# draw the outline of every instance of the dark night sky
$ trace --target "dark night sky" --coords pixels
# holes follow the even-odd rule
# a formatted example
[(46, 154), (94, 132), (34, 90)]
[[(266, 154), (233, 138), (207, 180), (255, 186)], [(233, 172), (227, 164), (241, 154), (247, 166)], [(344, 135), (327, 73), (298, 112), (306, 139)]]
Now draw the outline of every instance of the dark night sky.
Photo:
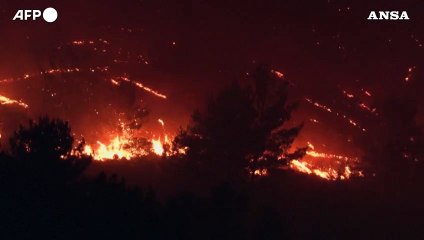
[[(344, 108), (338, 99), (341, 91), (345, 90), (359, 94), (363, 88), (373, 92), (372, 104), (381, 100), (387, 95), (400, 93), (406, 84), (414, 84), (419, 103), (424, 101), (418, 93), (422, 88), (424, 39), (424, 3), (420, 1), (345, 1), (327, 0), (308, 1), (304, 0), (234, 1), (147, 0), (137, 1), (19, 1), (15, 4), (3, 0), (0, 4), (0, 79), (19, 76), (27, 73), (49, 68), (56, 64), (84, 66), (101, 62), (103, 58), (90, 55), (86, 58), (72, 51), (73, 57), (65, 53), (57, 54), (57, 46), (77, 40), (106, 39), (117, 49), (146, 56), (149, 65), (117, 66), (114, 71), (125, 72), (138, 79), (146, 85), (167, 95), (167, 100), (152, 97), (145, 93), (137, 93), (137, 97), (142, 97), (152, 112), (152, 119), (162, 116), (174, 130), (180, 125), (185, 125), (193, 109), (199, 107), (205, 98), (234, 80), (246, 81), (248, 73), (258, 64), (268, 64), (271, 68), (282, 72), (294, 85), (293, 96), (307, 106), (302, 97), (306, 96), (338, 109)], [(34, 22), (15, 22), (11, 21), (17, 9), (43, 9), (49, 6), (56, 8), (60, 14), (56, 23), (48, 24), (41, 20)], [(29, 95), (12, 86), (0, 88), (0, 93), (29, 103), (31, 114), (39, 114), (49, 108), (37, 99), (40, 91), (34, 90), (41, 85), (34, 85)], [(366, 20), (371, 10), (407, 10), (410, 21), (381, 21), (375, 22)], [(310, 130), (315, 135), (333, 131), (340, 132), (347, 126), (342, 120), (326, 120), (336, 122), (337, 127), (331, 124), (319, 132)], [(300, 110), (297, 118), (304, 121), (319, 114), (305, 108)], [(410, 67), (414, 67), (408, 83), (404, 81)], [(72, 108), (68, 108), (65, 117), (73, 114)], [(423, 111), (421, 107), (418, 121), (422, 122)], [(355, 118), (364, 119), (359, 114)]]

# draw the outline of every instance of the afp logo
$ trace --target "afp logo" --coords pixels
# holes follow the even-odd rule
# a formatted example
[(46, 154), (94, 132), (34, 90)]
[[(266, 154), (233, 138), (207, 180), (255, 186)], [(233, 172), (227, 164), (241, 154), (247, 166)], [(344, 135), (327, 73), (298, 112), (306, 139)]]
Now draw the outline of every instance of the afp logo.
[(381, 11), (375, 12), (377, 11), (371, 11), (367, 20), (408, 20), (410, 19), (406, 11), (398, 12), (400, 11)]
[(18, 20), (23, 21), (31, 20), (35, 21), (38, 18), (42, 16), (45, 21), (50, 23), (56, 21), (58, 15), (57, 11), (54, 8), (51, 7), (47, 8), (42, 12), (39, 10), (18, 10), (13, 18), (13, 22)]

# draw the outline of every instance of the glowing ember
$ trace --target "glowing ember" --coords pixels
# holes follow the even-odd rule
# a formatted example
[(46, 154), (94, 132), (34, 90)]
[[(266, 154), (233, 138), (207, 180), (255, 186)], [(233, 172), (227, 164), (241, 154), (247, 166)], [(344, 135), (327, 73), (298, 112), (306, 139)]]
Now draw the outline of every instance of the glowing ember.
[(355, 96), (351, 93), (346, 92), (348, 91), (343, 91), (344, 95), (349, 98), (354, 98)]
[(411, 80), (413, 73), (413, 69), (414, 71), (416, 67), (414, 66), (410, 66), (412, 67), (409, 67), (406, 75), (404, 79), (405, 82), (409, 82)]
[(257, 176), (266, 176), (268, 175), (268, 171), (266, 169), (262, 169), (260, 170), (258, 169), (254, 171), (253, 174)]
[(361, 107), (361, 108), (373, 113), (376, 111), (376, 108), (372, 108), (363, 103), (361, 103), (360, 102), (359, 107)]
[[(343, 91), (343, 95), (344, 95), (348, 98), (355, 102), (362, 110), (365, 110), (369, 112), (374, 113), (376, 112), (376, 108), (372, 108), (367, 105), (364, 103), (359, 101), (359, 98), (356, 98), (355, 95), (344, 90)], [(367, 96), (371, 96), (371, 95), (368, 91), (364, 91), (362, 88), (362, 90)], [(357, 126), (357, 124), (352, 121), (350, 121), (351, 124), (355, 126)]]
[(284, 76), (284, 74), (282, 72), (274, 70), (271, 70), (271, 72), (275, 74), (278, 78), (283, 78)]
[(317, 102), (312, 101), (310, 98), (305, 98), (306, 101), (310, 103), (319, 108), (331, 113), (332, 112), (331, 108), (328, 107), (324, 105)]
[(319, 123), (319, 121), (317, 119), (311, 118), (308, 120), (313, 123)]
[(162, 119), (158, 119), (158, 121), (162, 126), (163, 128), (164, 126), (164, 121)]
[(367, 90), (362, 89), (363, 93), (369, 97), (370, 97), (373, 95)]

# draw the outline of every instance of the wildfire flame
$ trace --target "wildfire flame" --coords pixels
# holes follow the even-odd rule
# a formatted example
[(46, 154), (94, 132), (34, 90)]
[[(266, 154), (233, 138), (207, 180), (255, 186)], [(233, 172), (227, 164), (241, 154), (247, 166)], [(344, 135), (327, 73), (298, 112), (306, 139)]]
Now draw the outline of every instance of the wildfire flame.
[(125, 159), (129, 160), (133, 157), (132, 153), (125, 149), (125, 145), (128, 144), (128, 140), (117, 136), (112, 139), (108, 145), (105, 144), (99, 141), (97, 141), (97, 147), (94, 151), (93, 149), (90, 145), (86, 145), (84, 151), (85, 154), (93, 156), (94, 159), (97, 160), (103, 161), (109, 159)]
[[(124, 136), (112, 136), (108, 144), (98, 141), (94, 146), (90, 145), (86, 145), (83, 152), (84, 154), (92, 156), (94, 160), (102, 161), (111, 160), (116, 160), (123, 159), (130, 160), (138, 156), (144, 156), (152, 153), (162, 157), (165, 152), (164, 145), (172, 146), (172, 142), (167, 134), (163, 134), (163, 136), (149, 138), (149, 142), (151, 143), (151, 147), (150, 151), (143, 150), (137, 149), (131, 149), (129, 146), (132, 136), (128, 134), (124, 134)], [(164, 127), (165, 123), (162, 119), (158, 119), (158, 122)], [(166, 153), (169, 157), (172, 153)]]
[[(112, 74), (115, 65), (122, 65), (134, 62), (130, 59), (136, 60), (140, 64), (146, 65), (150, 63), (144, 56), (138, 53), (133, 54), (129, 52), (122, 54), (122, 49), (117, 47), (106, 40), (100, 39), (85, 40), (80, 39), (61, 44), (57, 49), (59, 50), (66, 46), (73, 46), (76, 48), (82, 48), (101, 53), (107, 52), (113, 55), (109, 62), (103, 65), (96, 65), (80, 67), (54, 68), (38, 71), (25, 73), (20, 76), (0, 79), (0, 84), (6, 84), (18, 81), (27, 81), (32, 80), (37, 77), (42, 77), (47, 75), (76, 74), (80, 73), (99, 74), (105, 74), (104, 80), (114, 86), (119, 86), (125, 82), (156, 97), (167, 99), (166, 95), (140, 82), (136, 79), (132, 79), (124, 72)], [(146, 149), (132, 149), (130, 147), (133, 137), (130, 133), (126, 132), (119, 134), (112, 134), (105, 139), (95, 141), (85, 146), (83, 153), (91, 156), (96, 160), (103, 161), (107, 160), (120, 159), (130, 160), (143, 155), (154, 154), (160, 156), (169, 156), (176, 153), (168, 151), (172, 148), (172, 135), (165, 132), (165, 122), (161, 119), (157, 119), (162, 128), (161, 134), (157, 135), (151, 134), (147, 139), (151, 146)], [(308, 143), (309, 149), (306, 153), (305, 159), (299, 159), (291, 162), (290, 167), (294, 170), (308, 174), (312, 174), (322, 178), (330, 180), (339, 179), (348, 179), (354, 175), (360, 175), (363, 173), (352, 170), (353, 166), (348, 164), (356, 159), (338, 154), (320, 152), (314, 148), (312, 144)], [(310, 98), (305, 98), (306, 101), (313, 106), (329, 114), (335, 115), (338, 118), (342, 119), (348, 124), (365, 132), (367, 130), (361, 126), (359, 122), (339, 110), (334, 106), (330, 106)], [(361, 96), (358, 92), (352, 91), (342, 90), (343, 94), (360, 108), (376, 115), (376, 109), (367, 103), (359, 101), (360, 96), (372, 97), (371, 92), (367, 89), (361, 89)], [(27, 109), (29, 104), (0, 95), (0, 105), (16, 105)], [(410, 81), (416, 66), (410, 66), (404, 81)], [(312, 160), (317, 160), (322, 161), (320, 159), (332, 161), (332, 164), (326, 164), (322, 167)], [(283, 72), (275, 70), (270, 71), (277, 77), (283, 79), (285, 76)], [(264, 170), (256, 170), (253, 174), (263, 176), (269, 174)], [(315, 124), (325, 124), (320, 119), (310, 118), (309, 121)], [(342, 168), (334, 167), (333, 161), (343, 163)], [(178, 149), (177, 153), (185, 153), (187, 149)], [(132, 32), (132, 29), (124, 29), (125, 31)], [(52, 92), (52, 97), (56, 94)], [(175, 45), (175, 41), (171, 44)]]
[(296, 171), (310, 175), (314, 175), (327, 180), (338, 180), (336, 179), (344, 180), (349, 179), (353, 176), (363, 177), (363, 173), (360, 171), (353, 171), (349, 163), (356, 161), (358, 159), (350, 157), (341, 155), (320, 152), (316, 151), (314, 145), (308, 141), (308, 146), (309, 150), (306, 152), (306, 156), (310, 157), (313, 159), (319, 158), (328, 159), (334, 159), (342, 161), (344, 164), (340, 168), (336, 169), (333, 167), (319, 167), (314, 165), (311, 161), (301, 160), (293, 160), (290, 164), (290, 168)]
[(159, 138), (157, 139), (153, 139), (151, 140), (152, 144), (152, 149), (154, 153), (160, 156), (163, 155), (164, 151), (163, 145), (161, 139)]
[(167, 96), (151, 88), (146, 86), (139, 82), (131, 81), (128, 77), (122, 76), (121, 77), (113, 78), (111, 79), (111, 83), (115, 85), (120, 85), (120, 82), (118, 81), (123, 81), (132, 83), (135, 86), (158, 97), (165, 99), (167, 99)]
[(21, 101), (11, 99), (7, 97), (0, 95), (0, 104), (3, 105), (10, 105), (15, 104), (19, 106), (24, 108), (28, 108), (28, 105), (25, 103)]
[[(138, 156), (152, 154), (159, 156), (171, 156), (174, 152), (166, 152), (164, 146), (167, 145), (171, 147), (172, 143), (168, 134), (165, 133), (160, 136), (150, 138), (151, 147), (150, 151), (142, 151), (138, 150), (134, 151), (125, 147), (130, 143), (131, 136), (113, 136), (107, 145), (97, 140), (95, 147), (86, 144), (84, 151), (85, 154), (93, 156), (94, 159), (99, 161), (125, 159), (130, 160)], [(349, 163), (358, 159), (351, 157), (329, 153), (319, 152), (315, 150), (315, 147), (312, 143), (308, 142), (308, 150), (305, 155), (313, 159), (317, 158), (338, 160), (346, 163), (340, 168), (335, 169), (334, 167), (319, 167), (314, 165), (311, 161), (303, 160), (293, 160), (289, 165), (291, 169), (305, 174), (314, 175), (327, 180), (345, 180), (350, 178), (353, 176), (363, 176), (362, 171), (353, 171)], [(253, 174), (260, 176), (265, 176), (268, 174), (265, 168), (262, 170), (256, 170)], [(158, 122), (164, 130), (165, 122), (161, 119), (157, 119)], [(186, 149), (180, 149), (178, 153), (184, 153)]]

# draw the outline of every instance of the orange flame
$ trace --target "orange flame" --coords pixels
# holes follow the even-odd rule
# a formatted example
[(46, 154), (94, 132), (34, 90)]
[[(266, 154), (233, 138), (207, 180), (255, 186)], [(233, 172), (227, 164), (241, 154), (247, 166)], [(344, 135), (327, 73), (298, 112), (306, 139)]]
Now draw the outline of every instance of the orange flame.
[(126, 150), (124, 146), (129, 143), (127, 139), (122, 139), (122, 138), (118, 136), (114, 138), (113, 138), (108, 145), (105, 144), (99, 141), (97, 141), (97, 147), (94, 151), (93, 149), (90, 145), (86, 145), (84, 151), (85, 154), (93, 156), (94, 159), (97, 160), (103, 161), (107, 159), (125, 159), (130, 160), (133, 156), (133, 155), (130, 151)]
[(25, 103), (21, 101), (11, 99), (7, 97), (0, 95), (0, 104), (3, 105), (10, 105), (15, 104), (19, 106), (24, 108), (28, 108), (28, 105)]
[(163, 145), (160, 138), (156, 139), (152, 139), (151, 142), (152, 140), (152, 149), (155, 154), (160, 156), (163, 155), (164, 151)]
[(319, 152), (315, 150), (315, 146), (312, 143), (308, 142), (307, 143), (309, 149), (305, 155), (314, 159), (316, 158), (329, 159), (334, 159), (339, 160), (338, 163), (344, 164), (335, 168), (334, 165), (327, 165), (327, 163), (325, 167), (317, 167), (314, 161), (308, 160), (293, 160), (290, 164), (290, 168), (296, 171), (310, 175), (314, 175), (327, 180), (338, 180), (336, 179), (344, 180), (349, 179), (353, 176), (363, 177), (362, 171), (353, 171), (350, 164), (357, 161), (357, 158), (350, 157), (336, 154)]
[[(94, 148), (92, 145), (86, 145), (84, 149), (83, 153), (87, 155), (91, 155), (95, 160), (103, 161), (108, 160), (119, 159), (123, 159), (130, 160), (138, 156), (144, 156), (150, 153), (152, 153), (162, 157), (165, 152), (164, 145), (172, 146), (172, 141), (168, 134), (163, 134), (162, 136), (150, 138), (151, 147), (150, 151), (142, 149), (133, 149), (128, 146), (130, 142), (132, 137), (130, 133), (125, 130), (123, 136), (112, 136), (108, 144), (98, 141)], [(158, 119), (158, 122), (164, 127), (165, 123), (162, 119)], [(166, 155), (169, 156), (174, 154), (170, 152), (166, 152)], [(179, 153), (183, 153), (185, 149), (182, 149)]]
[(324, 179), (329, 180), (334, 180), (339, 179), (343, 180), (348, 179), (351, 177), (351, 171), (349, 166), (345, 166), (344, 173), (340, 174), (334, 169), (329, 167), (325, 169), (315, 168), (309, 163), (305, 161), (294, 160), (290, 162), (290, 167), (295, 170), (303, 173), (310, 174), (308, 175), (313, 174)]

